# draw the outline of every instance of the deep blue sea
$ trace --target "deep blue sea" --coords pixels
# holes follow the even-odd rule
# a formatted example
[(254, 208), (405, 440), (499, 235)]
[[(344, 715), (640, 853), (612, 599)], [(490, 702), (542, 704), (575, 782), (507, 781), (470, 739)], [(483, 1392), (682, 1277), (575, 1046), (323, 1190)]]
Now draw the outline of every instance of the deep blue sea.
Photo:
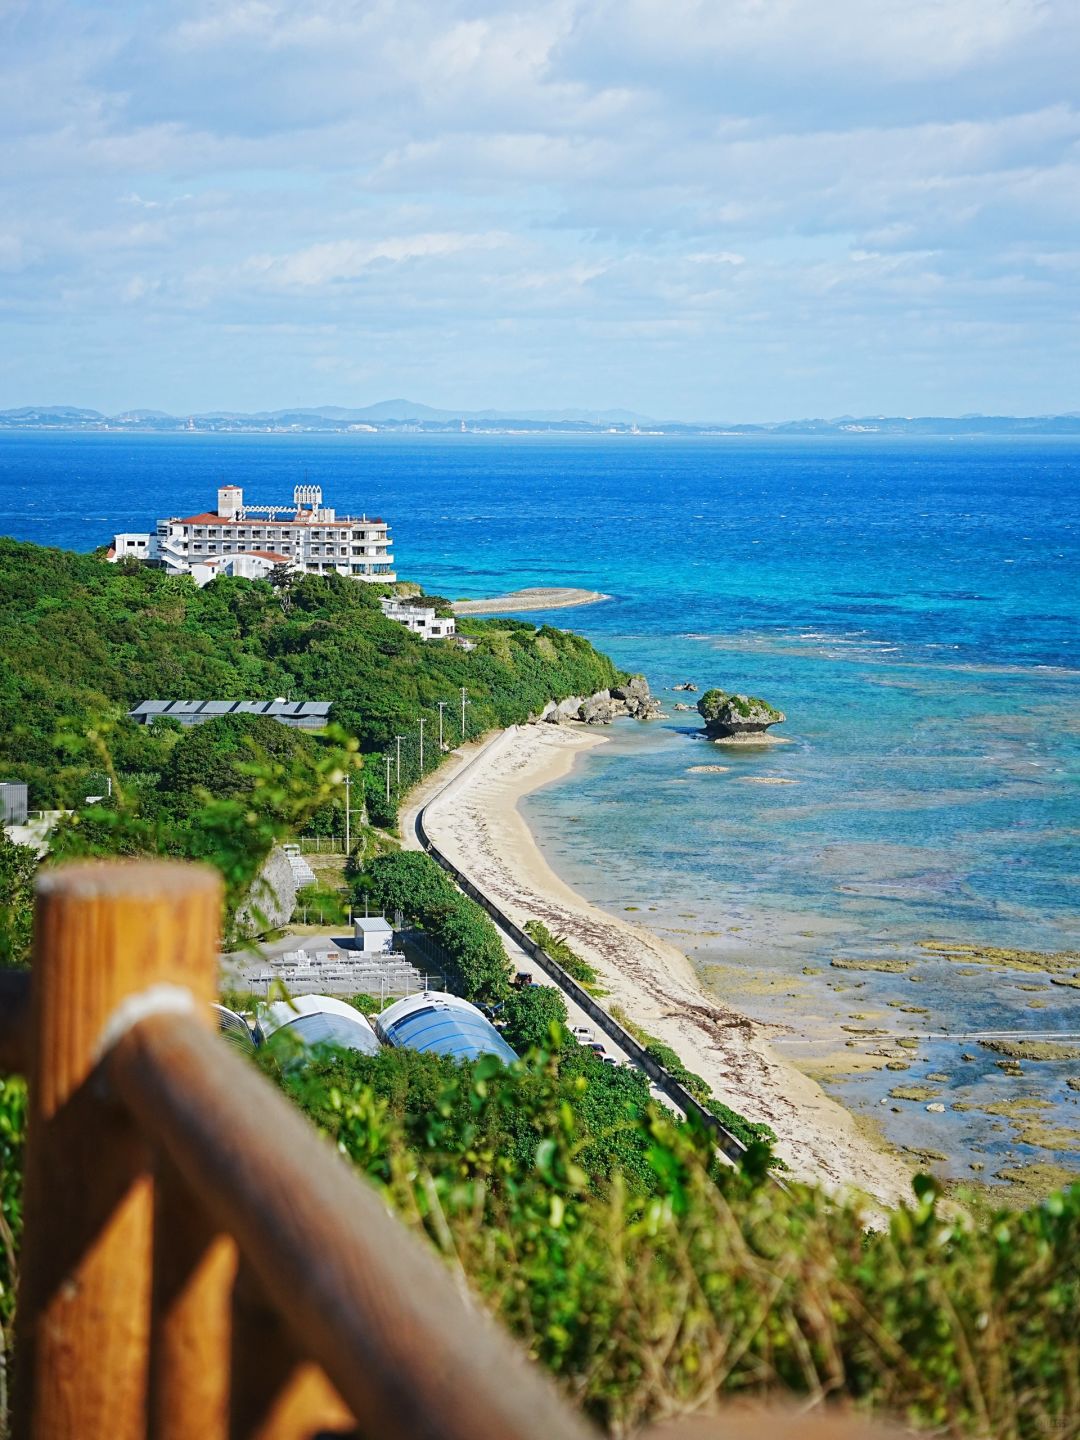
[[(651, 924), (689, 952), (707, 984), (742, 1008), (788, 1027), (778, 1042), (810, 1068), (830, 1065), (828, 1085), (855, 1109), (872, 1112), (895, 1143), (947, 1153), (946, 1174), (991, 1173), (1010, 1157), (1080, 1165), (1080, 1095), (1064, 1085), (1080, 1062), (1025, 1062), (1023, 1077), (1006, 1077), (976, 1040), (921, 1040), (909, 1072), (843, 1071), (879, 1042), (842, 1025), (903, 1032), (1080, 1031), (1080, 992), (1030, 973), (965, 966), (928, 956), (918, 942), (931, 939), (1054, 952), (1079, 948), (1077, 912), (1080, 744), (1080, 445), (1074, 440), (943, 440), (602, 437), (355, 436), (347, 438), (7, 434), (0, 437), (0, 532), (44, 543), (89, 550), (120, 529), (150, 529), (158, 516), (206, 509), (224, 478), (265, 503), (290, 498), (294, 483), (318, 483), (338, 511), (365, 509), (392, 522), (398, 573), (454, 598), (537, 584), (582, 585), (612, 594), (611, 602), (549, 617), (588, 636), (628, 669), (645, 672), (672, 714), (664, 723), (615, 726), (615, 743), (588, 754), (570, 778), (530, 797), (525, 812), (553, 866), (593, 901)], [(683, 681), (759, 694), (786, 711), (785, 745), (734, 752), (707, 744), (668, 687)], [(1058, 1150), (1019, 1144), (1007, 1119), (951, 1106), (1020, 1096), (1051, 1099), (1043, 1118), (1077, 1133)], [(896, 1083), (921, 1083), (939, 1073), (945, 1116), (887, 1095)], [(831, 959), (910, 959), (903, 973), (837, 970)]]

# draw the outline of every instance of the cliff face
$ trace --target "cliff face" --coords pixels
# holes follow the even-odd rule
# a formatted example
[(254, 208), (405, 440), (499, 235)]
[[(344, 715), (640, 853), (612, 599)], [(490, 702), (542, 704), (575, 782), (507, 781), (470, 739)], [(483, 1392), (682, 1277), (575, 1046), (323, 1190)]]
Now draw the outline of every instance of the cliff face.
[(758, 697), (751, 697), (714, 688), (707, 691), (698, 702), (697, 708), (706, 723), (706, 733), (710, 739), (734, 739), (764, 736), (770, 726), (784, 722), (785, 714)]
[(254, 882), (248, 899), (237, 911), (235, 928), (238, 935), (255, 937), (270, 929), (279, 929), (288, 924), (296, 907), (296, 883), (288, 857), (280, 847), (274, 846)]

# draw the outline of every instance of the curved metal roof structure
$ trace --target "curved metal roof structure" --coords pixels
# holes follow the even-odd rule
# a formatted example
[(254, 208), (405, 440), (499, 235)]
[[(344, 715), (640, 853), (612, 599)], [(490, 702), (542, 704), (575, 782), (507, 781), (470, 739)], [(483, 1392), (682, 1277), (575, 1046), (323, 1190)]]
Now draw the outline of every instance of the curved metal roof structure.
[(224, 1038), (237, 1048), (246, 1052), (255, 1052), (257, 1042), (251, 1029), (241, 1015), (215, 1002), (212, 1007), (216, 1014), (218, 1029)]
[(508, 1065), (517, 1059), (517, 1055), (478, 1008), (462, 998), (443, 992), (424, 992), (393, 1003), (376, 1018), (376, 1030), (387, 1044), (448, 1056), (458, 1060), (472, 1060), (491, 1053)]
[(260, 1025), (267, 1038), (283, 1031), (306, 1046), (331, 1045), (370, 1055), (378, 1054), (380, 1047), (379, 1039), (366, 1017), (349, 1004), (330, 996), (305, 995), (295, 997), (290, 1001), (275, 1001), (260, 1010)]

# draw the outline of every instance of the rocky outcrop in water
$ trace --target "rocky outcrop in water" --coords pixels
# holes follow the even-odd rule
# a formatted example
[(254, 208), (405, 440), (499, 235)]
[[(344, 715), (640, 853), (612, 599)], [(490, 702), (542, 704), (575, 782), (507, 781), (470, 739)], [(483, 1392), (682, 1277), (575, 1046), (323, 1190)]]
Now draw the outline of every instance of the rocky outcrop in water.
[(563, 724), (573, 720), (594, 725), (610, 724), (615, 718), (628, 717), (644, 720), (657, 718), (661, 713), (660, 703), (652, 696), (648, 683), (643, 677), (635, 676), (608, 690), (603, 690), (588, 698), (572, 697), (560, 702), (550, 702), (538, 719), (547, 723)]
[(785, 721), (785, 714), (760, 698), (727, 692), (714, 688), (707, 691), (697, 703), (697, 708), (706, 723), (706, 734), (712, 740), (747, 740), (764, 738), (770, 726)]
[(642, 676), (633, 676), (627, 682), (611, 688), (610, 697), (616, 708), (616, 714), (625, 714), (641, 720), (658, 718), (662, 712), (660, 702), (652, 695), (647, 680)]

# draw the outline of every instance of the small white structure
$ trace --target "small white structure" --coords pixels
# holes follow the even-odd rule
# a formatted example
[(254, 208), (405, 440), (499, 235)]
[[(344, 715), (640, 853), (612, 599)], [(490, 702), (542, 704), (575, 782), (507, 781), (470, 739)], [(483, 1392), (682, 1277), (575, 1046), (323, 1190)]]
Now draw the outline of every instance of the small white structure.
[(226, 575), (251, 580), (267, 579), (278, 566), (299, 574), (299, 567), (287, 556), (271, 551), (248, 551), (208, 558), (191, 564), (189, 572), (197, 585), (201, 588), (217, 577)]
[(453, 637), (456, 631), (456, 622), (453, 616), (438, 616), (434, 607), (420, 603), (410, 603), (395, 597), (387, 597), (380, 600), (381, 609), (386, 617), (406, 626), (409, 630), (425, 639)]
[(364, 954), (390, 954), (393, 948), (393, 928), (382, 916), (356, 918), (354, 922), (355, 948)]

